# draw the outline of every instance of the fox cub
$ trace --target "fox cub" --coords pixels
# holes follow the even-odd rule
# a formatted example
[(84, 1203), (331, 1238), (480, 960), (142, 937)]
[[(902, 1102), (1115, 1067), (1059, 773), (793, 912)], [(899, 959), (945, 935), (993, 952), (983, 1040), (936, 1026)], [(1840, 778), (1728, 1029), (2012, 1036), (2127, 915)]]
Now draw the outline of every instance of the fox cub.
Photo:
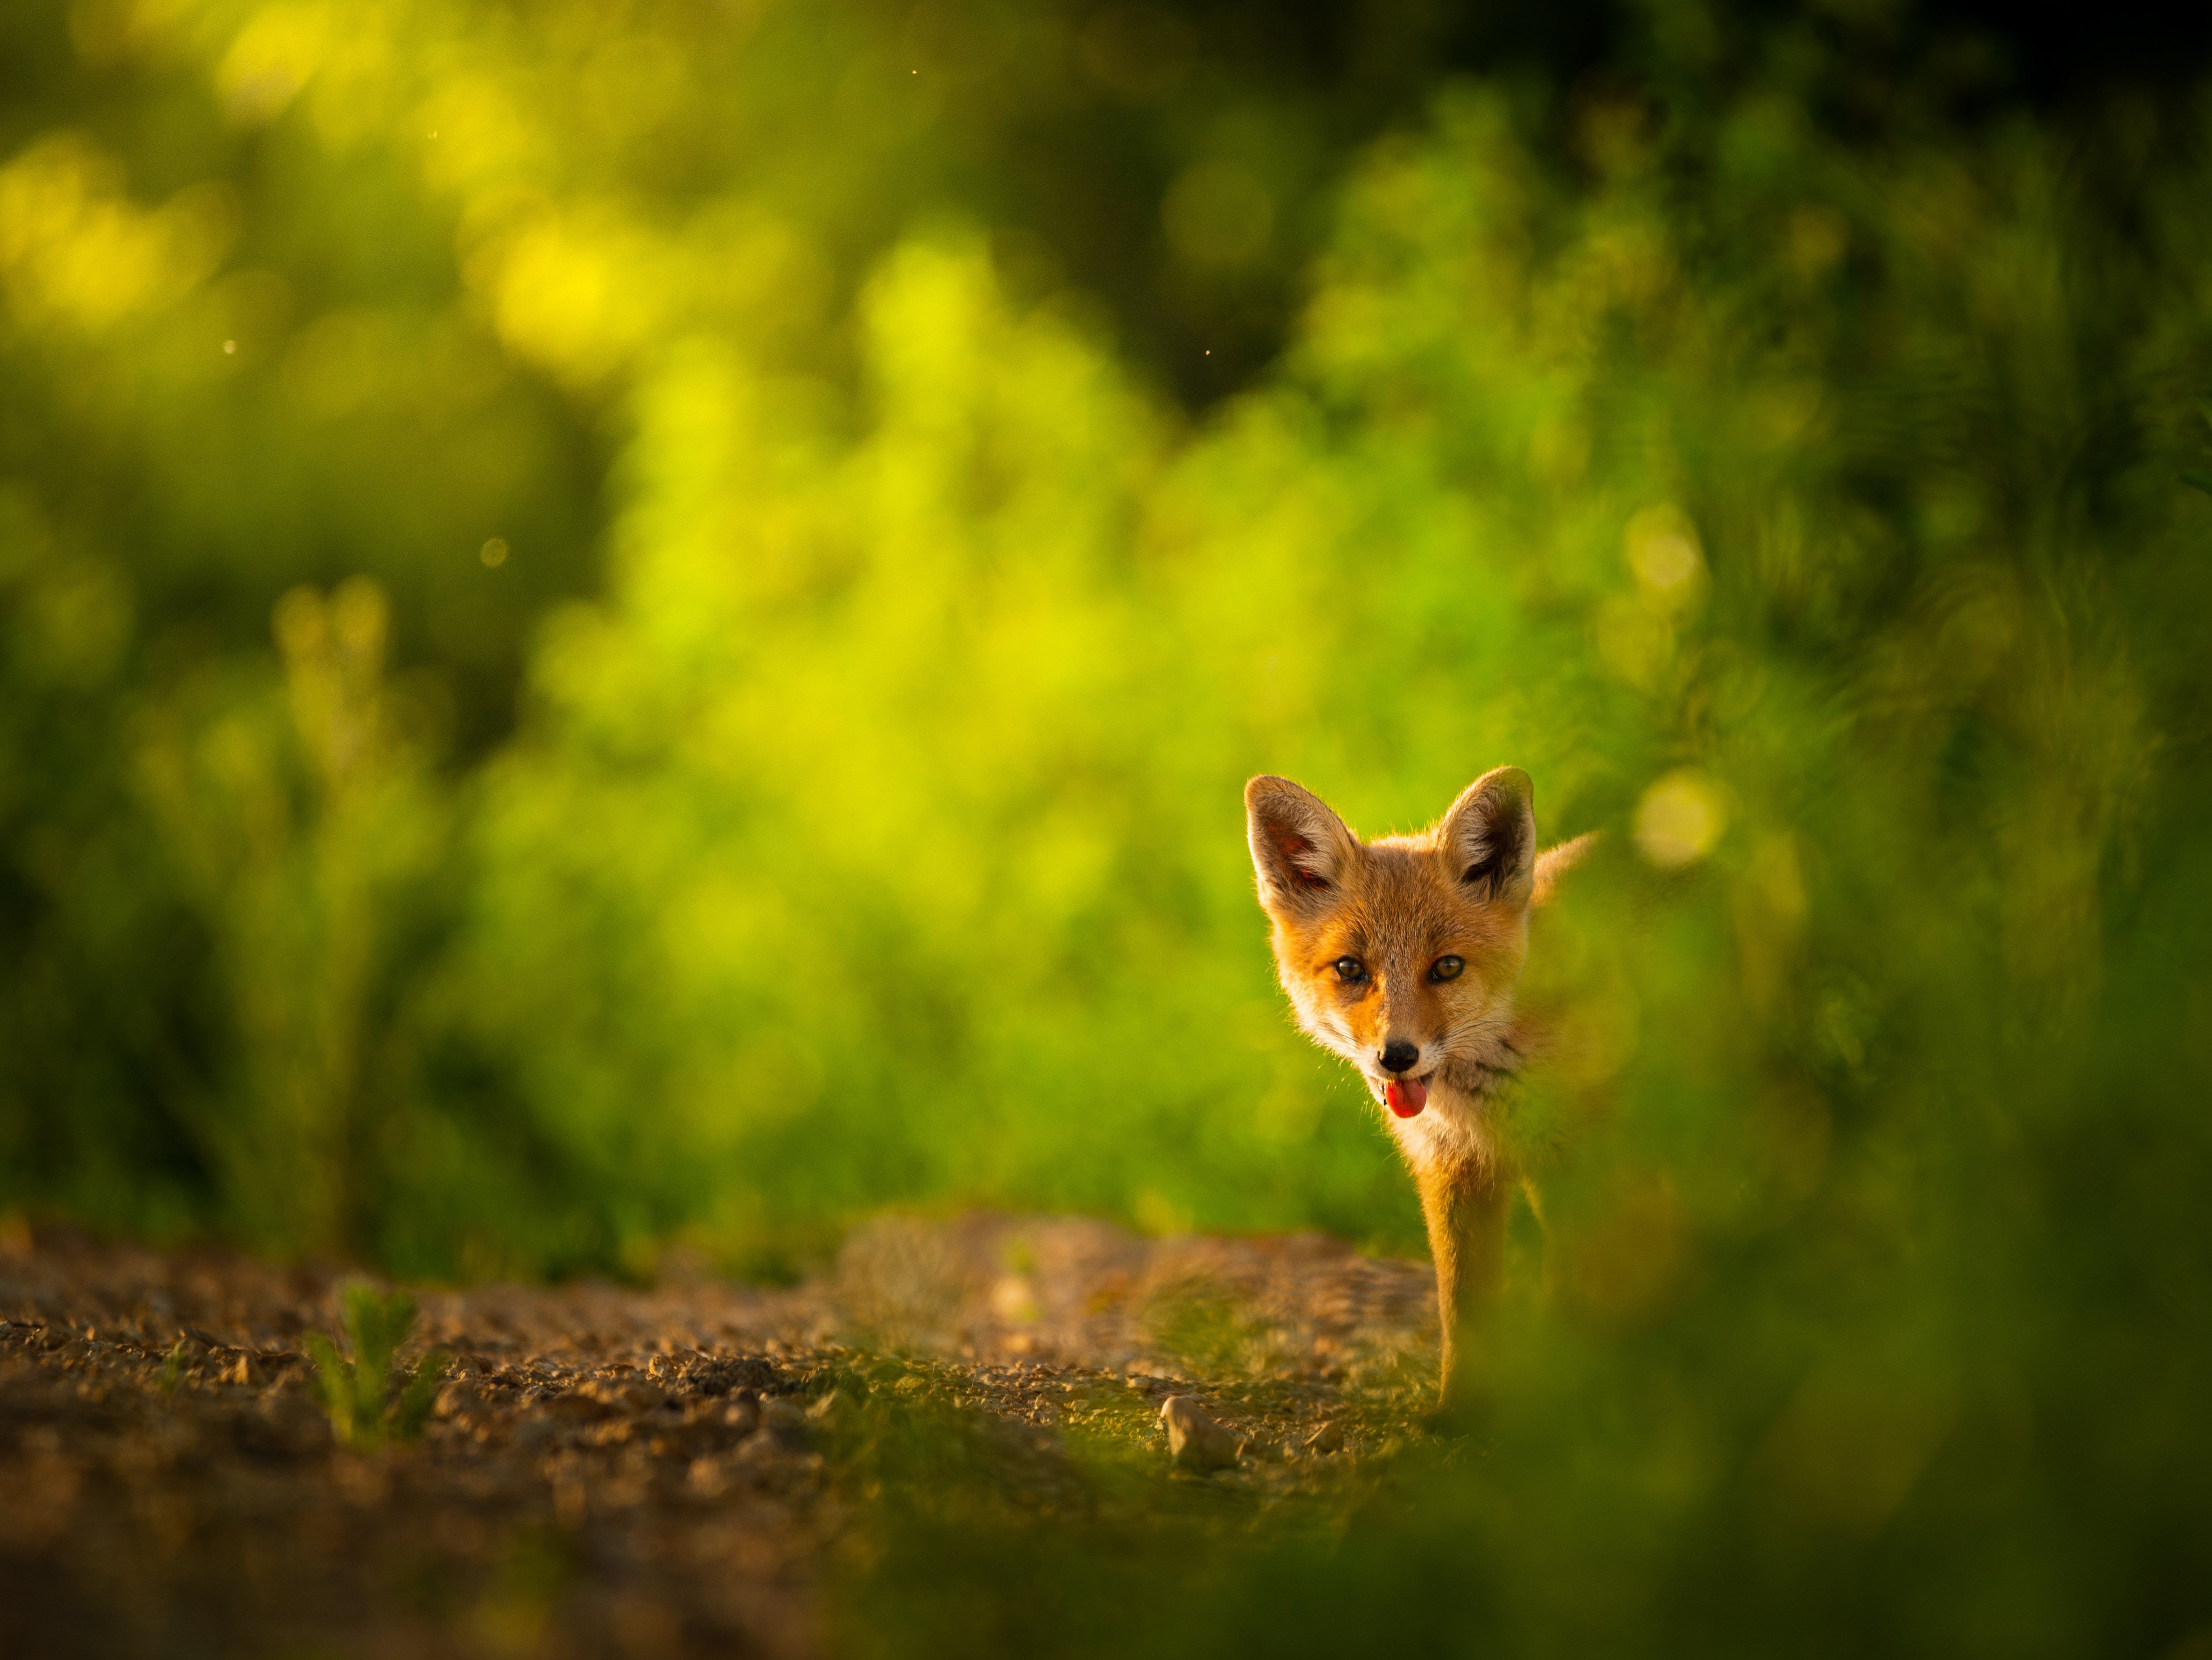
[(1281, 981), (1304, 1032), (1360, 1070), (1418, 1184), (1437, 1278), (1443, 1333), (1443, 1395), (1454, 1400), (1459, 1325), (1499, 1280), (1510, 1197), (1519, 1177), (1498, 1134), (1498, 1095), (1537, 1045), (1514, 1000), (1528, 947), (1528, 916), (1590, 845), (1588, 836), (1537, 854), (1529, 777), (1511, 767), (1489, 771), (1463, 792), (1439, 823), (1421, 834), (1361, 842), (1320, 799), (1287, 779), (1259, 775), (1246, 785), (1249, 842)]

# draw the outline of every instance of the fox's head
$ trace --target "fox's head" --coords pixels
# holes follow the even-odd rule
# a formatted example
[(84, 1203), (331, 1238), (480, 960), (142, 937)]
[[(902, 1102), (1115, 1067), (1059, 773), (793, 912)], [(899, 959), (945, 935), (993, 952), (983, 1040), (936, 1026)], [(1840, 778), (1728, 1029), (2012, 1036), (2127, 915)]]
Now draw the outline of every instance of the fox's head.
[[(1321, 800), (1281, 777), (1255, 776), (1246, 787), (1249, 838), (1262, 906), (1271, 920), (1279, 976), (1304, 1031), (1353, 1065), (1400, 1121), (1413, 1119), (1432, 1105), (1438, 1118), (1462, 1122), (1498, 1069), (1510, 1069), (1514, 992), (1527, 952), (1528, 917), (1538, 877), (1530, 780), (1510, 767), (1492, 770), (1466, 789), (1437, 825), (1419, 835), (1361, 842)], [(1454, 1128), (1473, 1134), (1471, 1123), (1420, 1125), (1421, 1138)]]

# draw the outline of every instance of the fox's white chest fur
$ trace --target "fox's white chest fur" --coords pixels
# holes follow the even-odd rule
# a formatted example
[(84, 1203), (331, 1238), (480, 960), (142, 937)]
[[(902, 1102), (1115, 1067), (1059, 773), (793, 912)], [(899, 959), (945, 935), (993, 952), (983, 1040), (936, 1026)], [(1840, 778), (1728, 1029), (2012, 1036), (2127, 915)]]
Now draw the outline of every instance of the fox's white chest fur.
[[(1496, 1142), (1486, 1120), (1491, 1104), (1487, 1097), (1472, 1097), (1449, 1085), (1431, 1085), (1424, 1111), (1409, 1119), (1390, 1118), (1388, 1127), (1409, 1162), (1418, 1166), (1470, 1164), (1486, 1168), (1496, 1162)], [(1382, 1094), (1379, 1086), (1374, 1091), (1379, 1102)]]

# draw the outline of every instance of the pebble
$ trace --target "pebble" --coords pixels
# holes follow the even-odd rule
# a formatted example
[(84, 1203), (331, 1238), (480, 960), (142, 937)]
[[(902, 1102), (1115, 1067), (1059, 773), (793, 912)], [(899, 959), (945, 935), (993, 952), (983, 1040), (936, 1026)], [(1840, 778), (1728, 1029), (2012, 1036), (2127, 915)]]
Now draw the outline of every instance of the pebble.
[(1180, 1466), (1200, 1474), (1236, 1465), (1239, 1454), (1238, 1438), (1210, 1415), (1194, 1396), (1178, 1395), (1169, 1397), (1163, 1404), (1159, 1416), (1167, 1431), (1171, 1457)]
[(1305, 1446), (1309, 1451), (1317, 1454), (1328, 1454), (1341, 1451), (1345, 1444), (1345, 1437), (1340, 1426), (1332, 1421), (1322, 1424), (1306, 1440)]

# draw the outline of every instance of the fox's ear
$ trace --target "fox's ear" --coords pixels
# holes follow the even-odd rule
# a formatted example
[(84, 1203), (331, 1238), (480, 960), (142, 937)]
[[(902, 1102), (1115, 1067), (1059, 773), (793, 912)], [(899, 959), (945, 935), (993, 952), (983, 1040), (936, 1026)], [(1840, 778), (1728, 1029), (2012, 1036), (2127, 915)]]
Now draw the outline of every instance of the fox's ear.
[(1358, 842), (1334, 813), (1316, 797), (1297, 784), (1279, 777), (1262, 775), (1252, 778), (1245, 787), (1249, 841), (1264, 908), (1304, 914), (1318, 910), (1336, 898), (1358, 855)]
[(1454, 878), (1486, 899), (1518, 906), (1526, 906), (1532, 894), (1535, 846), (1532, 784), (1527, 774), (1518, 768), (1501, 767), (1484, 775), (1462, 794), (1445, 816), (1437, 836), (1438, 854), (1449, 864)]

